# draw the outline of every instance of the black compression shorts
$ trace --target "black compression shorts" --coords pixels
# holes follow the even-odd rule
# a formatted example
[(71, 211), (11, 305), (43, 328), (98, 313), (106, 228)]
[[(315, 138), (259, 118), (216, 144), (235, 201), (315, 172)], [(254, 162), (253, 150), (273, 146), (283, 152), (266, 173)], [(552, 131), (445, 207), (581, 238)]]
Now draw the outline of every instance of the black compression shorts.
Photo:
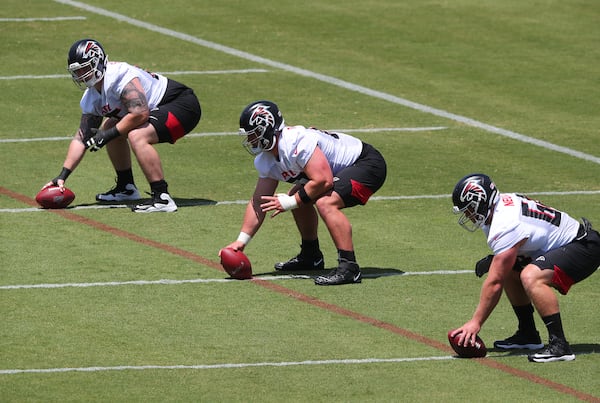
[(590, 227), (586, 228), (582, 225), (579, 236), (571, 242), (563, 246), (547, 252), (543, 255), (534, 259), (531, 263), (542, 269), (554, 270), (554, 274), (552, 282), (554, 287), (562, 294), (566, 294), (572, 285), (581, 281), (588, 277), (595, 272), (600, 265), (600, 234)]
[(334, 186), (333, 190), (340, 195), (345, 204), (345, 207), (352, 207), (359, 204), (362, 205), (366, 204), (371, 195), (381, 188), (385, 181), (387, 173), (387, 168), (385, 160), (378, 150), (369, 144), (363, 143), (363, 149), (361, 154), (357, 160), (350, 166), (339, 172), (334, 178)]
[(157, 133), (159, 139), (159, 143), (174, 143), (180, 138), (194, 129), (200, 120), (201, 114), (201, 109), (199, 101), (192, 89), (174, 80), (168, 79), (167, 89), (161, 101), (158, 106), (150, 111), (149, 123), (153, 125)]

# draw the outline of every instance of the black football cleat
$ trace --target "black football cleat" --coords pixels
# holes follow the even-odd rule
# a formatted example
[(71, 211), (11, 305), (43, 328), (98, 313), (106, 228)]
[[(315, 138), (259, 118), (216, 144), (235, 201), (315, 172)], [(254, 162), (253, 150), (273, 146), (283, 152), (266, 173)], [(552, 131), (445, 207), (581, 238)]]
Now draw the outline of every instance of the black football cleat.
[(543, 348), (543, 344), (540, 337), (538, 332), (534, 332), (536, 333), (531, 335), (525, 335), (518, 330), (514, 335), (503, 340), (498, 340), (494, 342), (494, 347), (503, 350), (522, 349), (535, 350)]
[(354, 262), (342, 261), (336, 269), (334, 269), (325, 275), (317, 276), (314, 280), (315, 285), (339, 285), (346, 284), (361, 283), (362, 279), (362, 275), (358, 265)]
[(535, 362), (542, 363), (560, 361), (571, 361), (575, 359), (575, 356), (566, 340), (556, 337), (552, 337), (547, 347), (527, 356), (530, 362)]
[(134, 184), (128, 184), (123, 188), (116, 187), (104, 193), (96, 194), (96, 201), (111, 202), (132, 201), (141, 199), (140, 193)]
[(324, 258), (321, 252), (320, 254), (313, 257), (306, 257), (300, 254), (292, 258), (286, 262), (279, 262), (274, 265), (275, 270), (280, 271), (301, 271), (320, 270), (324, 269)]

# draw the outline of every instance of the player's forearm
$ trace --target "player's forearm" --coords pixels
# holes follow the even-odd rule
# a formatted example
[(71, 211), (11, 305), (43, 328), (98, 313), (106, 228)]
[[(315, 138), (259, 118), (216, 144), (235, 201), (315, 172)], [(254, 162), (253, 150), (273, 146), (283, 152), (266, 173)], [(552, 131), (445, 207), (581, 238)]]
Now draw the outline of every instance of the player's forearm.
[(260, 207), (260, 203), (253, 200), (251, 200), (248, 204), (245, 212), (242, 226), (241, 231), (253, 237), (259, 229), (263, 222), (266, 214), (262, 211)]
[(71, 171), (75, 170), (75, 169), (79, 164), (83, 158), (85, 151), (85, 145), (81, 142), (79, 138), (74, 138), (71, 142), (69, 146), (65, 160), (63, 166)]
[(502, 287), (501, 283), (494, 281), (486, 281), (483, 284), (480, 296), (480, 301), (473, 316), (473, 320), (477, 321), (481, 326), (488, 318), (500, 300), (502, 293)]
[(333, 188), (333, 180), (330, 181), (325, 179), (321, 179), (319, 180), (312, 180), (308, 181), (304, 187), (304, 191), (308, 197), (313, 201)]

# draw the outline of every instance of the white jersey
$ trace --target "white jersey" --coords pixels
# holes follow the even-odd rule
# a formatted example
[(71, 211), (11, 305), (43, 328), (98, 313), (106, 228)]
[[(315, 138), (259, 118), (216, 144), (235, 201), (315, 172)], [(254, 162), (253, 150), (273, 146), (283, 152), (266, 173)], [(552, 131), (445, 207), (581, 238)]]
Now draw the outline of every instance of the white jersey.
[(108, 62), (103, 79), (102, 90), (101, 94), (94, 88), (87, 88), (82, 97), (80, 104), (83, 114), (90, 114), (98, 116), (121, 118), (128, 113), (127, 109), (121, 104), (120, 96), (126, 84), (136, 77), (140, 80), (146, 94), (149, 109), (156, 107), (162, 99), (166, 91), (167, 83), (167, 78), (161, 75), (148, 72), (138, 67), (122, 62)]
[(495, 255), (504, 252), (523, 239), (528, 239), (521, 247), (518, 254), (535, 258), (548, 251), (564, 245), (572, 241), (576, 236), (580, 226), (579, 222), (566, 213), (544, 205), (537, 201), (512, 193), (500, 194), (500, 199), (494, 210), (491, 224), (482, 226), (483, 230), (487, 237), (488, 244)]
[(334, 176), (343, 169), (353, 164), (359, 157), (362, 151), (362, 141), (349, 135), (342, 133), (321, 131), (317, 129), (300, 126), (286, 126), (281, 133), (277, 144), (279, 155), (278, 160), (271, 152), (263, 152), (255, 157), (255, 166), (261, 178), (271, 178), (280, 181), (301, 183), (306, 181), (306, 177), (303, 173), (304, 168), (318, 146), (324, 154), (329, 163)]

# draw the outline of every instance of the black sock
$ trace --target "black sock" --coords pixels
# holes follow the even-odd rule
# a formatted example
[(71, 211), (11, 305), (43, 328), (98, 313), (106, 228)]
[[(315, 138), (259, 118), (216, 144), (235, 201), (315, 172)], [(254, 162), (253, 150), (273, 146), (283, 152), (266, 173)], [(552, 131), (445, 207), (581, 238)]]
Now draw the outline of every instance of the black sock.
[(161, 193), (168, 193), (168, 186), (167, 182), (163, 179), (155, 182), (151, 182), (150, 185), (151, 191), (155, 197), (159, 197)]
[(557, 337), (561, 339), (565, 339), (561, 318), (560, 312), (553, 314), (548, 316), (542, 317), (542, 319), (548, 331), (549, 337), (551, 340), (553, 337)]
[(354, 251), (349, 251), (338, 249), (338, 260), (344, 259), (350, 262), (356, 263), (356, 259)]
[(122, 189), (124, 189), (127, 184), (134, 184), (133, 173), (131, 168), (124, 170), (120, 171), (116, 171), (117, 177), (117, 188)]
[(356, 259), (354, 251), (349, 251), (338, 249), (338, 267), (349, 271), (355, 274), (359, 273), (360, 271), (359, 265), (356, 263)]
[(314, 240), (307, 240), (303, 239), (301, 245), (301, 255), (306, 256), (317, 256), (321, 254), (319, 242), (318, 238)]
[(528, 335), (535, 335), (537, 332), (534, 319), (534, 309), (532, 304), (521, 306), (513, 306), (513, 309), (518, 319), (519, 324), (518, 325), (519, 332)]

